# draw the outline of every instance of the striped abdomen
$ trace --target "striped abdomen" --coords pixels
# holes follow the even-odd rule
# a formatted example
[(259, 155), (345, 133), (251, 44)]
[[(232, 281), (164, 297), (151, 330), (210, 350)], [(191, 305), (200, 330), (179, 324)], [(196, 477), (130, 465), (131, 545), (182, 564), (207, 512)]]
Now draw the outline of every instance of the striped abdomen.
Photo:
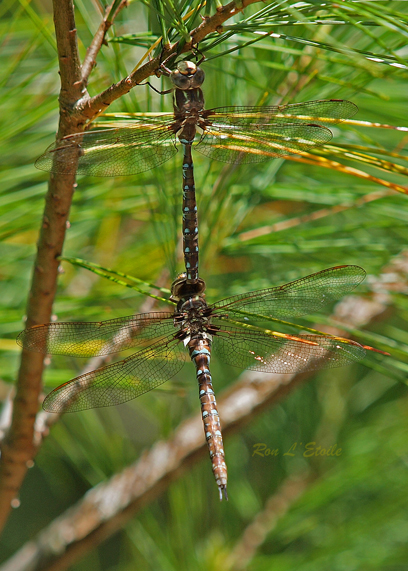
[(199, 385), (199, 396), (201, 403), (201, 408), (205, 434), (212, 464), (212, 468), (217, 485), (219, 489), (220, 501), (224, 496), (227, 500), (227, 473), (221, 429), (209, 366), (210, 362), (211, 350), (210, 340), (206, 338), (191, 339), (188, 344), (191, 359), (195, 362), (197, 378)]
[(186, 279), (187, 283), (196, 283), (198, 280), (198, 229), (197, 210), (191, 149), (191, 143), (182, 141), (184, 150), (183, 165), (183, 236), (183, 249), (186, 272)]

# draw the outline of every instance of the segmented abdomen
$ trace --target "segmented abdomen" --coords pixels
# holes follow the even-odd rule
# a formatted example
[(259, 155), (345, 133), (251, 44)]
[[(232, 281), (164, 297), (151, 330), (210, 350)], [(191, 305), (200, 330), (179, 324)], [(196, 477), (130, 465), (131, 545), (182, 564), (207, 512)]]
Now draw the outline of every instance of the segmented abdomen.
[(217, 485), (219, 489), (220, 501), (224, 496), (227, 500), (227, 470), (220, 424), (215, 397), (212, 384), (212, 380), (209, 368), (211, 353), (211, 342), (209, 338), (204, 337), (199, 339), (191, 339), (188, 344), (191, 359), (194, 361), (196, 368), (196, 373), (199, 386), (199, 395), (205, 434), (212, 464), (212, 468)]
[(191, 148), (191, 143), (183, 142), (184, 149), (183, 166), (183, 248), (186, 272), (187, 283), (195, 283), (198, 279), (198, 227), (196, 199)]

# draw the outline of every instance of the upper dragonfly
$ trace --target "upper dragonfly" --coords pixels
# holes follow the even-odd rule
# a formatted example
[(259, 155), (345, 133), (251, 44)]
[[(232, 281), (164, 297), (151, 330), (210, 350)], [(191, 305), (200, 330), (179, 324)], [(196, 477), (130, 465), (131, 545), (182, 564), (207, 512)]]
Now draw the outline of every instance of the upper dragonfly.
[(134, 118), (119, 127), (98, 125), (91, 131), (67, 136), (53, 143), (35, 163), (39, 169), (62, 174), (84, 174), (96, 176), (120, 176), (137, 174), (155, 167), (170, 159), (177, 151), (177, 137), (184, 149), (183, 166), (183, 241), (187, 283), (198, 283), (198, 231), (197, 212), (191, 149), (197, 137), (196, 150), (202, 154), (225, 163), (254, 163), (311, 150), (329, 141), (333, 134), (325, 124), (335, 124), (354, 115), (358, 109), (352, 102), (344, 100), (321, 100), (295, 104), (271, 106), (234, 106), (205, 109), (203, 92), (201, 88), (205, 77), (204, 71), (193, 62), (183, 61), (178, 63), (176, 70), (172, 71), (162, 65), (161, 72), (168, 74), (174, 86), (174, 111), (152, 117)]

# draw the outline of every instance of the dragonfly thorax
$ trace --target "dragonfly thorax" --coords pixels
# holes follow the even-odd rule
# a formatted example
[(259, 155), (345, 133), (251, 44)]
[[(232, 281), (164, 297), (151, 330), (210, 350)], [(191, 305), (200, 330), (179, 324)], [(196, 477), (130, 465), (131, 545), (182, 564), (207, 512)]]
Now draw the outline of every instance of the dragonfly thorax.
[(174, 319), (174, 325), (180, 329), (179, 336), (181, 339), (201, 337), (212, 332), (211, 321), (212, 312), (203, 297), (198, 296), (179, 302)]
[(206, 122), (202, 115), (204, 107), (204, 98), (202, 90), (199, 88), (184, 91), (179, 89), (175, 90), (173, 101), (174, 113), (175, 120), (171, 128), (183, 144), (192, 144), (196, 134), (197, 127), (205, 130)]
[(180, 313), (184, 313), (190, 321), (202, 320), (208, 308), (207, 304), (204, 298), (197, 295), (196, 297), (185, 300), (181, 300), (179, 304), (180, 308)]
[(195, 121), (198, 121), (204, 108), (204, 96), (202, 91), (199, 87), (188, 91), (184, 91), (179, 89), (175, 90), (173, 103), (174, 107), (174, 111), (176, 119), (186, 119), (190, 118)]

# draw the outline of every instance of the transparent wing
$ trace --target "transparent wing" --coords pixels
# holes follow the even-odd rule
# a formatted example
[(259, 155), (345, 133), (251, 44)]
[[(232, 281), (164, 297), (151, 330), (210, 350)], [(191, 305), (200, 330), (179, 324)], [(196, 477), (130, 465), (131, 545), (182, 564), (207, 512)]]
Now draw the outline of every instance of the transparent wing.
[(74, 412), (87, 409), (116, 405), (129, 401), (158, 386), (174, 376), (182, 367), (186, 358), (186, 353), (182, 344), (171, 338), (164, 343), (158, 343), (142, 350), (121, 361), (95, 370), (77, 377), (55, 389), (44, 399), (43, 408), (49, 412)]
[(175, 135), (171, 129), (172, 120), (168, 120), (161, 124), (146, 121), (130, 126), (118, 128), (99, 129), (65, 137), (51, 145), (35, 162), (35, 166), (39, 169), (54, 173), (71, 174), (84, 174), (96, 176), (117, 176), (137, 174), (152, 169), (166, 161), (177, 152)]
[[(221, 314), (227, 314), (231, 318), (243, 320), (244, 316), (235, 311), (241, 310), (267, 317), (281, 317), (290, 316), (295, 317), (318, 311), (325, 305), (337, 300), (350, 292), (364, 280), (366, 273), (363, 268), (355, 265), (345, 265), (330, 268), (278, 287), (275, 287), (237, 295), (222, 300), (213, 305), (214, 315)], [(215, 318), (214, 323), (218, 323)]]
[(296, 104), (265, 107), (222, 107), (204, 111), (203, 116), (209, 125), (205, 130), (204, 135), (195, 149), (201, 153), (211, 158), (228, 163), (253, 163), (289, 155), (301, 151), (308, 151), (329, 141), (332, 137), (332, 133), (325, 125), (335, 124), (354, 115), (358, 110), (357, 106), (347, 100), (320, 100)]
[(164, 312), (155, 312), (97, 322), (58, 322), (35, 326), (21, 332), (16, 340), (18, 344), (28, 350), (48, 354), (58, 354), (82, 357), (90, 357), (98, 355), (106, 355), (126, 349), (142, 345), (144, 341), (157, 340), (175, 332), (172, 313)]
[(214, 352), (225, 362), (236, 367), (271, 373), (289, 373), (314, 370), (324, 368), (339, 367), (362, 359), (365, 354), (364, 348), (356, 342), (322, 335), (301, 334), (284, 338), (258, 331), (228, 327), (228, 330), (218, 332), (213, 341)]
[(262, 129), (265, 125), (302, 123), (312, 123), (322, 125), (326, 125), (335, 124), (352, 117), (357, 113), (358, 107), (352, 102), (345, 100), (317, 100), (308, 102), (273, 106), (231, 106), (215, 108), (205, 111), (205, 117), (210, 121), (220, 122), (232, 126), (248, 126)]
[(210, 126), (205, 128), (205, 132), (195, 148), (200, 153), (210, 158), (221, 162), (234, 164), (257, 163), (270, 159), (282, 157), (302, 151), (309, 151), (316, 147), (328, 142), (332, 137), (331, 130), (323, 126), (310, 124), (300, 125), (261, 125), (257, 128), (250, 127), (230, 126), (220, 123), (214, 123)]

